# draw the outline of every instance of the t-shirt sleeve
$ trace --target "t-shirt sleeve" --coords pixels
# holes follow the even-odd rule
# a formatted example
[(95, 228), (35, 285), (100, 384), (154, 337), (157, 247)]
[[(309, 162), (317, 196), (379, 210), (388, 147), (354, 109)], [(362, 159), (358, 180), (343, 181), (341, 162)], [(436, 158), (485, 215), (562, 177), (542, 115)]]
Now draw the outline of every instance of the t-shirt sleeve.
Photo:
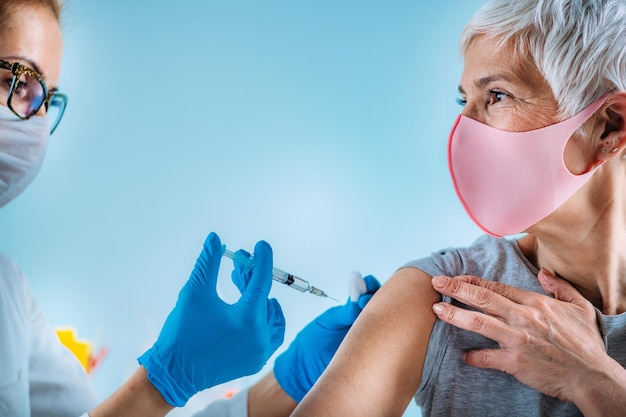
[(442, 275), (451, 276), (455, 276), (461, 274), (463, 270), (463, 261), (457, 249), (450, 248), (437, 251), (428, 257), (412, 261), (405, 264), (402, 268), (410, 267), (419, 269), (432, 276)]

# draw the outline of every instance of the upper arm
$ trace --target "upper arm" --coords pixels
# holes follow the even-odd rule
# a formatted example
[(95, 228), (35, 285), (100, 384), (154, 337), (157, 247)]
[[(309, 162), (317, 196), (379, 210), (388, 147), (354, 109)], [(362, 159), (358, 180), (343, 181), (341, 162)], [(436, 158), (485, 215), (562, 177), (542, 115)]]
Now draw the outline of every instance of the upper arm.
[(316, 384), (299, 405), (293, 415), (300, 416), (315, 415), (334, 416), (356, 415), (363, 416), (383, 416), (402, 415), (419, 385), (430, 335), (435, 322), (432, 306), (441, 296), (431, 287), (431, 277), (423, 271), (413, 268), (405, 268), (396, 272), (373, 297), (350, 330), (328, 367)]

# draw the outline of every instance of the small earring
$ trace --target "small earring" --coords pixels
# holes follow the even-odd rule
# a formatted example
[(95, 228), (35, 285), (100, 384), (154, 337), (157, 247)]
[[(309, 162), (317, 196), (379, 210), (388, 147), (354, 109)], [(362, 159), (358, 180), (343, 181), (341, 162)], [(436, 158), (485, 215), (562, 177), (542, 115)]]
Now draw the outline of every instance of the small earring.
[(611, 153), (614, 153), (618, 151), (618, 147), (614, 147), (611, 151)]
[(602, 154), (606, 154), (607, 152), (607, 151), (604, 147), (601, 151)]

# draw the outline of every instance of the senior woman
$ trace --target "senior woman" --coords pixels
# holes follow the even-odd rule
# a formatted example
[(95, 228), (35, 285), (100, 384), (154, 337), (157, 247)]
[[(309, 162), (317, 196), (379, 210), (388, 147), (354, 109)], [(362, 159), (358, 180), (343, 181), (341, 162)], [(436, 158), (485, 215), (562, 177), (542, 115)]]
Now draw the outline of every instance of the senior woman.
[(464, 66), (459, 89), (463, 110), (449, 137), (449, 166), (456, 191), (471, 218), (487, 232), (469, 247), (443, 250), (401, 267), (373, 298), (354, 325), (325, 373), (296, 409), (294, 415), (359, 416), (401, 415), (413, 395), (426, 416), (622, 416), (626, 409), (626, 163), (624, 153), (626, 143), (626, 1), (617, 0), (491, 0), (479, 10), (464, 29), (461, 44)]

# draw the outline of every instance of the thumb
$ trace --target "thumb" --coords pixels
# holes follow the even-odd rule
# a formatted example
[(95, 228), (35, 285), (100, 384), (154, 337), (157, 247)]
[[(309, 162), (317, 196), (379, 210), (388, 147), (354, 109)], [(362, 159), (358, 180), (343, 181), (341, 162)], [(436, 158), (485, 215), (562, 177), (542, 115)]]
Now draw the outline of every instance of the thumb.
[(273, 299), (268, 300), (268, 323), (271, 327), (271, 332), (272, 332), (270, 340), (271, 341), (272, 349), (275, 350), (282, 344), (284, 340), (285, 324), (285, 318), (281, 307), (279, 303), (276, 299), (272, 298)]
[(361, 310), (364, 309), (367, 304), (371, 299), (373, 296), (373, 294), (364, 294), (359, 298), (358, 303), (359, 307)]
[(357, 302), (352, 302), (349, 298), (344, 305), (332, 307), (321, 314), (315, 321), (324, 328), (329, 329), (340, 329), (348, 327), (352, 325), (358, 316), (361, 310)]
[(567, 281), (561, 278), (557, 277), (549, 271), (545, 269), (541, 269), (538, 275), (538, 279), (543, 289), (554, 296), (558, 300), (571, 303), (580, 306), (584, 306), (588, 303), (584, 297)]
[(367, 276), (363, 278), (367, 288), (367, 294), (374, 294), (381, 286), (380, 282), (372, 275), (367, 275)]
[(363, 278), (367, 288), (367, 292), (361, 295), (358, 299), (358, 304), (361, 310), (364, 308), (376, 292), (381, 286), (380, 282), (372, 275), (368, 275)]

